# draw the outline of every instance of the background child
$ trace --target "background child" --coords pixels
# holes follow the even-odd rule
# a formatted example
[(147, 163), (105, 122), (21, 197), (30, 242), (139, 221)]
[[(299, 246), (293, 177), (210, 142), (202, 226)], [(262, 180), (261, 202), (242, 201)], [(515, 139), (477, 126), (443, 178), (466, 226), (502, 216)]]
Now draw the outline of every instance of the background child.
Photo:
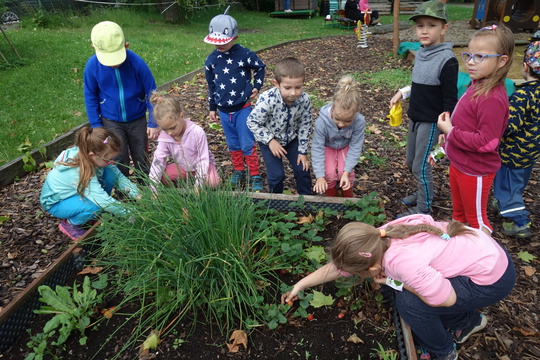
[(286, 156), (293, 169), (298, 194), (304, 195), (311, 194), (311, 176), (309, 171), (308, 146), (312, 129), (312, 120), (311, 105), (309, 97), (303, 90), (305, 78), (305, 65), (297, 58), (288, 57), (277, 62), (274, 71), (275, 78), (273, 82), (275, 87), (262, 93), (248, 119), (247, 124), (258, 142), (266, 165), (267, 173), (267, 179), (270, 193), (283, 193), (285, 174), (283, 160)]
[(507, 94), (504, 85), (505, 78), (512, 63), (514, 50), (514, 36), (506, 26), (493, 25), (480, 30), (473, 35), (469, 43), (468, 52), (463, 52), (462, 56), (471, 78), (472, 84), (461, 98), (451, 118), (449, 113), (444, 113), (439, 116), (438, 127), (444, 133), (445, 141), (443, 145), (450, 163), (449, 175), (453, 206), (453, 219), (491, 234), (492, 228), (488, 221), (486, 208), (490, 189), (495, 174), (502, 164), (498, 151), (500, 140), (506, 128), (509, 114)]
[(364, 117), (359, 113), (361, 98), (357, 83), (348, 75), (342, 77), (337, 86), (332, 102), (321, 108), (319, 116), (315, 122), (311, 154), (316, 181), (313, 191), (320, 194), (326, 192), (326, 196), (337, 196), (337, 185), (341, 188), (343, 197), (353, 197), (354, 168), (358, 161), (363, 147), (365, 122)]
[[(119, 165), (120, 169), (125, 176), (129, 175), (130, 155), (135, 171), (141, 173), (148, 173), (147, 156), (148, 138), (156, 139), (159, 134), (159, 130), (152, 117), (152, 108), (149, 101), (151, 93), (156, 89), (156, 83), (149, 68), (142, 58), (128, 49), (129, 43), (125, 42), (124, 34), (120, 26), (114, 22), (104, 21), (94, 26), (91, 33), (91, 40), (96, 54), (89, 59), (84, 70), (84, 95), (88, 120), (93, 129), (103, 126), (113, 131), (121, 140), (121, 150), (115, 160)], [(147, 123), (146, 114), (148, 110), (150, 116)]]
[[(208, 147), (207, 137), (203, 129), (198, 125), (185, 118), (182, 106), (178, 98), (164, 95), (154, 92), (151, 97), (153, 108), (154, 118), (162, 130), (158, 138), (158, 144), (155, 151), (150, 172), (150, 179), (155, 183), (162, 181), (184, 179), (190, 175), (195, 176), (195, 185), (200, 186), (206, 183), (211, 186), (217, 186), (220, 181), (213, 154)], [(171, 164), (167, 165), (167, 159), (172, 160)], [(162, 178), (164, 172), (167, 178)]]
[(392, 221), (379, 229), (367, 224), (356, 222), (345, 225), (337, 235), (330, 251), (332, 261), (296, 283), (291, 291), (282, 296), (282, 303), (297, 299), (298, 291), (344, 276), (355, 275), (365, 278), (373, 277), (378, 284), (386, 284), (387, 276), (404, 284), (402, 291), (396, 291), (395, 303), (399, 313), (411, 328), (417, 344), (421, 346), (424, 353), (431, 353), (429, 359), (450, 360), (459, 359), (454, 342), (463, 343), (474, 333), (483, 329), (487, 324), (488, 318), (474, 310), (496, 303), (508, 295), (514, 286), (516, 274), (512, 260), (505, 250), (493, 239), (481, 231), (468, 228), (457, 222), (436, 222), (428, 215), (414, 215)]
[(78, 133), (76, 139), (76, 146), (63, 151), (55, 161), (55, 167), (48, 173), (41, 192), (40, 201), (43, 209), (58, 218), (63, 219), (59, 225), (60, 231), (69, 236), (72, 240), (76, 240), (86, 232), (84, 225), (98, 217), (100, 213), (104, 211), (116, 214), (125, 214), (126, 210), (121, 206), (119, 201), (110, 196), (113, 188), (117, 188), (132, 198), (140, 197), (138, 187), (126, 178), (114, 164), (113, 160), (121, 150), (121, 141), (113, 132), (103, 127), (94, 128), (84, 127)]
[(410, 208), (396, 216), (401, 217), (417, 213), (430, 214), (434, 195), (433, 190), (432, 167), (428, 161), (429, 152), (436, 143), (439, 133), (437, 126), (437, 118), (441, 112), (452, 112), (457, 101), (457, 85), (458, 63), (452, 51), (452, 44), (447, 42), (441, 42), (441, 38), (446, 32), (448, 28), (448, 12), (446, 7), (441, 1), (431, 0), (421, 4), (410, 19), (415, 21), (416, 35), (422, 46), (418, 51), (415, 60), (412, 77), (412, 85), (399, 90), (390, 101), (390, 108), (400, 100), (410, 96), (409, 108), (407, 113), (409, 117), (406, 163), (416, 180), (416, 191), (403, 198), (402, 202)]
[(509, 98), (509, 114), (508, 125), (501, 140), (499, 151), (502, 163), (494, 178), (494, 193), (496, 206), (502, 216), (511, 221), (503, 223), (502, 232), (506, 235), (528, 238), (531, 236), (531, 222), (528, 217), (529, 213), (525, 208), (523, 197), (523, 192), (529, 180), (534, 165), (540, 156), (540, 45), (540, 41), (535, 41), (529, 45), (525, 53), (522, 71), (522, 75), (526, 82), (521, 84), (517, 84), (515, 93)]
[(372, 11), (370, 9), (367, 0), (347, 0), (344, 7), (345, 13), (345, 17), (354, 20), (360, 20), (363, 24), (365, 21), (365, 12), (370, 10), (370, 17), (371, 21), (368, 25), (373, 25), (377, 24), (380, 25), (380, 22), (378, 18), (378, 11)]
[[(258, 156), (253, 135), (247, 127), (246, 122), (251, 110), (251, 99), (257, 96), (263, 84), (265, 72), (265, 66), (255, 53), (244, 47), (235, 43), (238, 38), (238, 26), (236, 20), (228, 14), (229, 6), (223, 15), (219, 15), (210, 20), (209, 33), (203, 40), (207, 43), (215, 45), (215, 50), (205, 59), (205, 75), (209, 90), (210, 121), (217, 121), (216, 112), (217, 110), (226, 138), (226, 142), (230, 152), (234, 170), (231, 180), (232, 186), (239, 187), (245, 182), (246, 176), (244, 165), (244, 160), (251, 176), (252, 191), (257, 192), (263, 191), (263, 185), (260, 173)], [(254, 80), (252, 85), (252, 71)]]

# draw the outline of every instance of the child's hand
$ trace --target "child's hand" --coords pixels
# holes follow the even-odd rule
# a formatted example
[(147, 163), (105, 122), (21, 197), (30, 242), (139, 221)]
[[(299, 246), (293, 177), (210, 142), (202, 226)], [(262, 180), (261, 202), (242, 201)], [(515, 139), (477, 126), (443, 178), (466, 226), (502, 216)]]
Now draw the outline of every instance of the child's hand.
[(428, 162), (431, 166), (435, 166), (437, 164), (435, 160), (434, 160), (432, 155), (429, 155), (428, 158)]
[(252, 92), (250, 96), (250, 99), (252, 99), (256, 97), (258, 95), (259, 91), (258, 89), (254, 88), (253, 87)]
[(278, 158), (282, 159), (287, 153), (287, 152), (276, 139), (272, 139), (269, 143), (268, 145), (273, 155)]
[(281, 296), (281, 303), (283, 304), (292, 302), (298, 300), (298, 295), (297, 297), (298, 291), (295, 286), (292, 290), (286, 293)]
[(161, 131), (159, 127), (157, 127), (153, 128), (147, 127), (147, 132), (148, 138), (153, 140), (157, 139)]
[(401, 91), (397, 90), (399, 91), (394, 95), (390, 101), (390, 108), (399, 101), (402, 100), (403, 95), (402, 95)]
[(448, 134), (452, 128), (452, 124), (450, 114), (449, 112), (445, 112), (441, 114), (440, 114), (438, 118), (437, 127), (441, 130), (443, 134)]
[(321, 178), (317, 178), (316, 181), (314, 188), (313, 186), (313, 191), (316, 193), (321, 194), (325, 193), (328, 188), (328, 185), (326, 179), (323, 177), (319, 177)]
[(350, 172), (344, 172), (340, 180), (340, 186), (342, 189), (343, 190), (348, 190), (350, 187), (351, 189), (351, 183), (349, 179)]
[(210, 122), (217, 122), (218, 120), (216, 115), (216, 111), (210, 111), (209, 114), (209, 118)]
[(303, 169), (304, 171), (308, 171), (309, 170), (309, 166), (310, 164), (307, 156), (302, 154), (299, 154), (298, 156), (297, 165), (303, 164)]

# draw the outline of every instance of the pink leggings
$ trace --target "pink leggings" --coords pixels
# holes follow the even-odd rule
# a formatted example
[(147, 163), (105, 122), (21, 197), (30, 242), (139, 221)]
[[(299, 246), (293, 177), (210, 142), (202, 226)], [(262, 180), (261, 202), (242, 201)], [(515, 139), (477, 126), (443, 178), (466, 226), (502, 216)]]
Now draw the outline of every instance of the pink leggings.
[(487, 213), (487, 203), (490, 190), (495, 174), (494, 173), (483, 176), (473, 176), (463, 173), (450, 163), (449, 179), (452, 197), (453, 209), (452, 218), (462, 223), (467, 224), (471, 227), (481, 230), (484, 226), (492, 232), (493, 230), (488, 220)]
[[(325, 146), (325, 178), (328, 184), (328, 188), (336, 188), (336, 181), (338, 185), (344, 171), (345, 161), (349, 147), (349, 145), (341, 149), (335, 149)], [(354, 181), (354, 171), (350, 172), (349, 179), (352, 185)]]
[[(165, 171), (166, 176), (167, 174), (168, 180), (166, 177), (162, 177), (162, 182), (167, 183), (169, 179), (171, 181), (175, 181), (185, 179), (189, 176), (195, 176), (195, 172), (191, 172), (188, 174), (183, 168), (178, 165), (173, 163), (166, 166)], [(218, 186), (221, 180), (217, 171), (216, 165), (210, 162), (206, 177), (206, 184), (212, 187)]]

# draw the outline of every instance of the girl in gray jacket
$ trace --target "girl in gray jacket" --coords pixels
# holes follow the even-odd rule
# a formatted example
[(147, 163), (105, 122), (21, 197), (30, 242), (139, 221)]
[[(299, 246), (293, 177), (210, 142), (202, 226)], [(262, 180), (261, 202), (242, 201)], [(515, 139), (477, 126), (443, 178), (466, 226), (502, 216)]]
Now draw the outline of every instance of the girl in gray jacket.
[(361, 99), (357, 82), (347, 75), (342, 77), (338, 83), (332, 102), (322, 107), (315, 123), (312, 144), (312, 161), (316, 182), (313, 190), (319, 194), (326, 193), (327, 196), (337, 196), (340, 188), (343, 197), (353, 197), (354, 168), (360, 157), (364, 140), (365, 119), (359, 112)]

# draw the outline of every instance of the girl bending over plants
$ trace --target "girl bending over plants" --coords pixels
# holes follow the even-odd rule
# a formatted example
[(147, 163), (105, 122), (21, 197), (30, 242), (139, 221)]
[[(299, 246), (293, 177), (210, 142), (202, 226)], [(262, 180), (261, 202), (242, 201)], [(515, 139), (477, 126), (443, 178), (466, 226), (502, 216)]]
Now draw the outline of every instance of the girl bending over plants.
[(338, 234), (330, 251), (332, 261), (296, 283), (292, 290), (281, 296), (282, 303), (298, 299), (298, 292), (312, 286), (336, 279), (341, 276), (357, 275), (366, 278), (372, 277), (379, 284), (400, 284), (395, 300), (398, 311), (411, 328), (422, 353), (430, 355), (429, 359), (459, 359), (454, 343), (463, 343), (472, 334), (483, 329), (487, 325), (488, 318), (475, 310), (494, 304), (508, 295), (514, 286), (516, 274), (512, 260), (506, 251), (492, 238), (480, 230), (467, 227), (458, 222), (436, 222), (428, 215), (411, 215), (393, 221), (378, 229), (365, 223), (355, 222), (345, 225)]
[(84, 127), (77, 134), (75, 147), (64, 150), (55, 161), (55, 166), (47, 175), (40, 197), (42, 208), (52, 215), (63, 220), (59, 225), (59, 230), (74, 240), (84, 235), (87, 230), (85, 226), (104, 211), (116, 214), (126, 214), (127, 210), (115, 198), (111, 197), (111, 192), (115, 187), (123, 191), (131, 198), (140, 198), (139, 191), (136, 185), (124, 176), (112, 161), (119, 153), (121, 148), (120, 139), (112, 132), (104, 127), (96, 128)]

